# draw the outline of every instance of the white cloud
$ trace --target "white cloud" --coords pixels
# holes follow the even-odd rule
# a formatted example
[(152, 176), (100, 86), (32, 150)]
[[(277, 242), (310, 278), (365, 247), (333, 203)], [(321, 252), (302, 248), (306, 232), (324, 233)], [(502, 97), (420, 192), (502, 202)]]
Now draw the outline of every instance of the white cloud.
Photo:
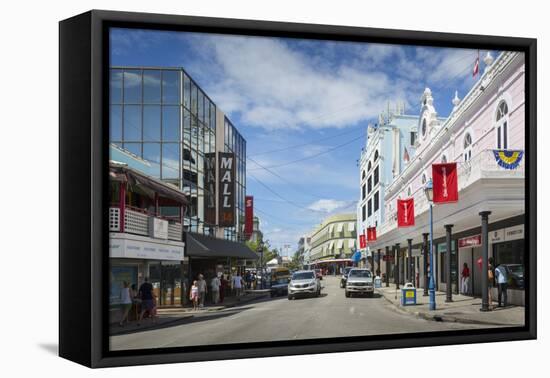
[[(345, 201), (330, 199), (322, 199), (315, 202), (308, 206), (309, 209), (317, 211), (322, 211), (328, 213), (334, 212), (351, 206), (351, 201)], [(355, 203), (355, 201), (352, 202)]]

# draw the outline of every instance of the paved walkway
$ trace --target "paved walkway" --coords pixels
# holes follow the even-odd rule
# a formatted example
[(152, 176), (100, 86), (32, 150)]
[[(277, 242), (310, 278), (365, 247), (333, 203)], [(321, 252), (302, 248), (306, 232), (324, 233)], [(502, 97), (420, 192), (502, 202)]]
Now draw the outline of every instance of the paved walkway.
[(195, 311), (192, 307), (174, 307), (160, 308), (156, 311), (158, 316), (154, 324), (151, 319), (143, 319), (138, 326), (138, 321), (133, 321), (120, 327), (118, 323), (110, 325), (110, 335), (115, 335), (138, 332), (144, 330), (158, 328), (162, 328), (167, 325), (185, 319), (191, 318), (195, 315), (207, 312), (219, 311), (228, 308), (239, 306), (255, 300), (269, 296), (269, 289), (265, 290), (247, 290), (245, 295), (238, 297), (226, 297), (223, 304), (214, 305), (206, 303), (204, 307)]
[(401, 291), (397, 292), (393, 283), (388, 287), (384, 287), (376, 289), (385, 299), (393, 304), (396, 310), (430, 320), (452, 322), (506, 326), (524, 326), (525, 310), (524, 306), (515, 306), (511, 305), (504, 308), (498, 308), (497, 303), (493, 303), (494, 310), (487, 312), (481, 312), (481, 298), (475, 298), (468, 296), (453, 294), (453, 302), (445, 303), (446, 297), (445, 292), (436, 292), (436, 311), (429, 311), (429, 296), (423, 296), (423, 288), (417, 289), (417, 305), (401, 306)]

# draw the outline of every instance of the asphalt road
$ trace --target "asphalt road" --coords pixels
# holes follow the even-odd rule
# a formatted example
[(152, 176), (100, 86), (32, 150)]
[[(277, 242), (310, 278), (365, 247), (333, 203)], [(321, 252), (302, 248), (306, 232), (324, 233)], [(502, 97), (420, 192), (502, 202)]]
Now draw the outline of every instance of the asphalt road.
[(339, 288), (339, 279), (334, 277), (324, 277), (321, 297), (289, 300), (285, 297), (260, 300), (237, 307), (214, 312), (202, 312), (192, 318), (169, 324), (160, 329), (153, 329), (124, 335), (110, 336), (111, 350), (117, 350), (214, 344), (318, 338), (435, 331), (482, 328), (487, 326), (467, 324), (437, 322), (420, 319), (400, 313), (382, 297), (376, 294), (373, 298), (361, 297), (346, 298), (343, 289)]

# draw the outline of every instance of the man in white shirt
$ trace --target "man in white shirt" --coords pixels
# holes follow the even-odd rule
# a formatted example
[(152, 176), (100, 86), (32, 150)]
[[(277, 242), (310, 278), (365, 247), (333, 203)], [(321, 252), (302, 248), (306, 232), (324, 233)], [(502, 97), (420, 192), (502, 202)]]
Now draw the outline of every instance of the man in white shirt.
[(219, 301), (220, 295), (219, 297), (221, 281), (220, 280), (216, 275), (211, 281), (212, 300), (213, 304), (217, 304)]
[(235, 294), (238, 298), (241, 294), (242, 288), (242, 277), (240, 276), (240, 272), (236, 272), (238, 273), (234, 276), (233, 277), (233, 282), (232, 282), (234, 290), (235, 290)]

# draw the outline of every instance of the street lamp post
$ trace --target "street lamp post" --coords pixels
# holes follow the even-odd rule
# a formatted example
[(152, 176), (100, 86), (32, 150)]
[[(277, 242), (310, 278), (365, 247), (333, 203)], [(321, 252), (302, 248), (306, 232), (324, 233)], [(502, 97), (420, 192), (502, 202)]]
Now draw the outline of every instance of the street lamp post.
[(264, 244), (263, 241), (260, 241), (258, 245), (258, 250), (260, 253), (260, 289), (263, 289), (264, 276), (263, 261)]
[(429, 269), (429, 310), (436, 310), (435, 291), (434, 272), (433, 249), (433, 184), (431, 178), (426, 184), (424, 189), (427, 199), (429, 203), (429, 222), (430, 226), (429, 235), (429, 257), (430, 262)]

